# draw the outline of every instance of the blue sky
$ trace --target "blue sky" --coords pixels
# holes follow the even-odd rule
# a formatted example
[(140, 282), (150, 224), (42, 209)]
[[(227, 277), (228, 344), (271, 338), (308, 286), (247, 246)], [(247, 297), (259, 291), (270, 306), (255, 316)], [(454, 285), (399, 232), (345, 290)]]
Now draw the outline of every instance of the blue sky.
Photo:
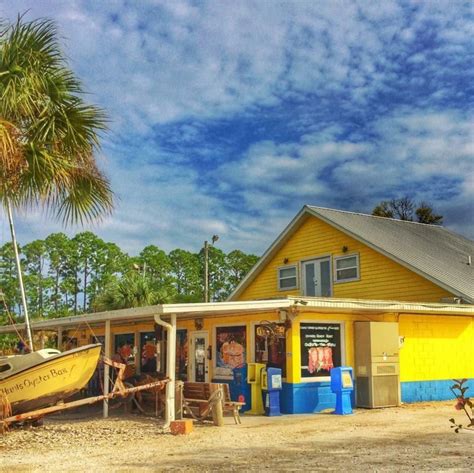
[[(178, 247), (195, 251), (215, 233), (220, 234), (219, 246), (226, 251), (237, 248), (260, 255), (304, 204), (368, 212), (381, 200), (406, 195), (431, 202), (444, 217), (447, 228), (474, 238), (473, 11), (472, 2), (450, 1), (267, 1), (94, 1), (0, 0), (1, 17), (12, 19), (28, 9), (27, 18), (48, 17), (56, 19), (70, 63), (83, 82), (91, 100), (105, 108), (111, 120), (111, 131), (104, 139), (99, 162), (110, 178), (118, 200), (113, 216), (90, 228), (108, 241), (114, 241), (133, 254), (152, 243), (168, 251)], [(47, 221), (40, 212), (17, 215), (19, 239), (25, 242), (61, 230), (59, 224)], [(8, 241), (8, 228), (3, 217), (0, 230), (1, 241)]]

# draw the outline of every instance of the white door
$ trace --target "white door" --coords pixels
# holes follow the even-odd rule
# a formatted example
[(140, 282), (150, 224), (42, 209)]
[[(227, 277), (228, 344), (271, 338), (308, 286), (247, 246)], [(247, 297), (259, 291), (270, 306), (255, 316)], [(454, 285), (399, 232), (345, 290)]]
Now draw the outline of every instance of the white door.
[(207, 356), (208, 340), (208, 331), (200, 331), (198, 332), (191, 332), (190, 341), (190, 381), (195, 382), (209, 382), (209, 361)]
[(331, 278), (330, 257), (318, 259), (303, 262), (302, 266), (303, 280), (303, 288), (305, 296), (326, 297), (331, 297)]

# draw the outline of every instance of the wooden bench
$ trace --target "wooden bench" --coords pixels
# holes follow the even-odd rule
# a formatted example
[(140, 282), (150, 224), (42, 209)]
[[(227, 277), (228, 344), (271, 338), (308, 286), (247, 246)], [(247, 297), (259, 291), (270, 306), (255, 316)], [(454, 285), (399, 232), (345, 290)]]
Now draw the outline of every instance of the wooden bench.
[(239, 410), (246, 403), (231, 401), (229, 385), (225, 383), (184, 382), (183, 391), (183, 408), (189, 412), (192, 416), (198, 420), (202, 420), (209, 417), (212, 413), (212, 407), (220, 398), (223, 412), (228, 412), (232, 413), (236, 424), (241, 423)]

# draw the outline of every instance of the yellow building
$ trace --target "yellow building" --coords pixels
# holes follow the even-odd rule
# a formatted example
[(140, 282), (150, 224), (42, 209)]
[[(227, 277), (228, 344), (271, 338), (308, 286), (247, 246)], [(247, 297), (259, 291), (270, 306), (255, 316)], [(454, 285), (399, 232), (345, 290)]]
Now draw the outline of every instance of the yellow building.
[[(126, 360), (138, 371), (165, 371), (166, 337), (154, 322), (157, 315), (168, 321), (174, 313), (177, 321), (176, 377), (183, 380), (232, 382), (235, 368), (250, 362), (281, 368), (283, 377), (281, 396), (282, 411), (286, 413), (315, 412), (334, 407), (335, 398), (330, 388), (330, 369), (337, 366), (353, 366), (357, 395), (354, 400), (360, 405), (391, 405), (398, 403), (452, 398), (449, 388), (453, 378), (468, 378), (472, 392), (474, 388), (474, 285), (471, 257), (474, 247), (472, 242), (439, 226), (426, 225), (327, 209), (305, 206), (277, 238), (227, 301), (222, 303), (170, 304), (37, 322), (32, 325), (35, 330), (58, 329), (59, 339), (82, 345), (98, 340), (104, 343), (106, 352)], [(368, 364), (362, 361), (366, 353), (371, 358)], [(0, 333), (11, 329), (0, 326)]]
[[(308, 373), (308, 354), (304, 360), (304, 338), (309, 341), (308, 327), (319, 325), (320, 330), (314, 329), (316, 337), (325, 328), (339, 329), (341, 341), (335, 352), (337, 363), (355, 367), (356, 379), (358, 370), (354, 356), (357, 343), (354, 334), (355, 321), (396, 322), (399, 336), (399, 372), (401, 400), (407, 402), (451, 398), (450, 387), (453, 378), (470, 378), (473, 391), (474, 365), (474, 324), (472, 306), (474, 299), (474, 275), (471, 259), (474, 243), (441, 227), (316, 207), (305, 206), (275, 241), (231, 296), (230, 300), (256, 300), (286, 297), (317, 298), (314, 303), (326, 301), (333, 309), (319, 312), (302, 305), (292, 323), (286, 341), (290, 346), (291, 362), (287, 361), (288, 376), (284, 388), (282, 403), (286, 412), (305, 412), (323, 409), (333, 402), (326, 371)], [(457, 309), (460, 316), (452, 316), (443, 312), (448, 307)], [(416, 306), (430, 308), (426, 315), (417, 312)], [(413, 310), (403, 311), (403, 302), (409, 302)], [(389, 304), (382, 308), (384, 300), (393, 301), (392, 311)], [(374, 314), (373, 305), (381, 308)], [(347, 309), (355, 303), (357, 310)], [(337, 298), (341, 309), (335, 308)]]

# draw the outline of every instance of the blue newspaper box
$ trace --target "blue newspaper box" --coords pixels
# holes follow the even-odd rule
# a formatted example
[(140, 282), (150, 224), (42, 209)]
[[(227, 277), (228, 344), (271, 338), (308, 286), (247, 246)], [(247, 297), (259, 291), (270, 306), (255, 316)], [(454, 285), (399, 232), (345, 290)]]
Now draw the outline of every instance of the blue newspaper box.
[(353, 371), (351, 367), (337, 367), (330, 370), (331, 381), (331, 391), (336, 394), (336, 405), (334, 414), (343, 415), (352, 414), (351, 394), (354, 389), (353, 382)]
[(282, 370), (279, 368), (268, 367), (267, 370), (262, 372), (262, 388), (265, 392), (265, 414), (268, 416), (277, 416), (281, 415), (280, 408), (280, 392), (282, 389)]
[(247, 365), (245, 364), (240, 367), (234, 368), (233, 371), (233, 380), (229, 382), (230, 393), (232, 401), (241, 402), (245, 402), (245, 404), (241, 409), (241, 413), (250, 410), (251, 406), (250, 386), (247, 381)]

